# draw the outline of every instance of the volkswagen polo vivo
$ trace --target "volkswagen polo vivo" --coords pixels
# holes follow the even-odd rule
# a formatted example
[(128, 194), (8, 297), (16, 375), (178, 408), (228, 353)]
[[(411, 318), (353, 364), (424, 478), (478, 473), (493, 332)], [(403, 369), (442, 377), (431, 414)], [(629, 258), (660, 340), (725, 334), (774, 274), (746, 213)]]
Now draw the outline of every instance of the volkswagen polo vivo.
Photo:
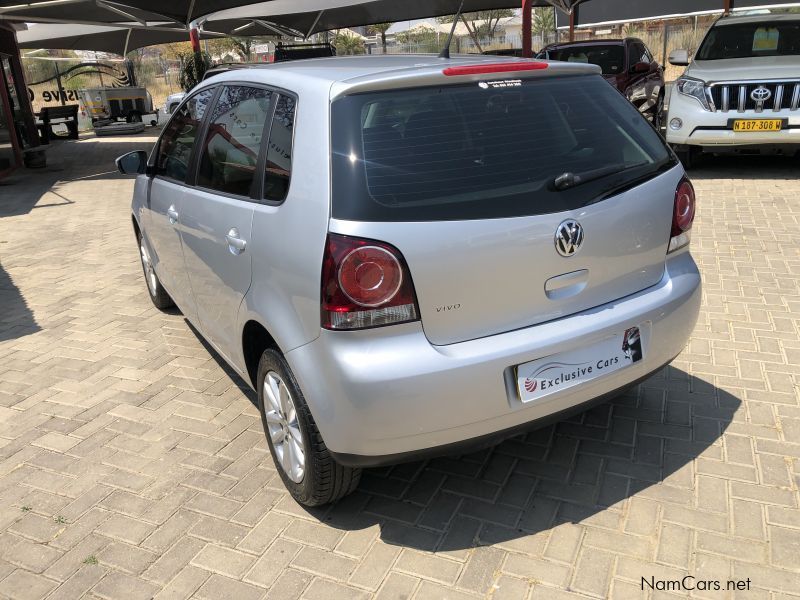
[(150, 155), (135, 152), (117, 159), (121, 171), (136, 174), (132, 216), (149, 295), (159, 309), (175, 304), (216, 350), (256, 391), (268, 445), (284, 483), (299, 502), (313, 506), (335, 500), (356, 488), (361, 468), (485, 445), (576, 411), (633, 385), (665, 366), (682, 350), (696, 322), (700, 301), (700, 276), (688, 248), (695, 207), (694, 191), (678, 161), (648, 122), (589, 65), (481, 57), (384, 56), (319, 59), (229, 72), (198, 86), (176, 110)]

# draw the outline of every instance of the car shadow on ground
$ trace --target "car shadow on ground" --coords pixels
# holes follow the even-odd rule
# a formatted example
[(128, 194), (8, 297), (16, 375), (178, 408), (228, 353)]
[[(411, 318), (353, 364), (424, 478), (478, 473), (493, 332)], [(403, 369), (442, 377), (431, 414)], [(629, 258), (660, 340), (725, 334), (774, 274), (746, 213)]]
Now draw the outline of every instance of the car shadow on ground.
[(0, 238), (0, 342), (14, 339), (35, 333), (41, 330), (35, 319), (33, 314), (24, 297), (2, 265), (2, 259), (4, 244)]
[[(226, 361), (209, 343), (190, 321), (184, 317), (184, 322), (196, 337), (198, 341), (235, 385), (239, 388), (243, 395), (252, 403), (254, 407), (258, 408), (257, 394), (251, 387)], [(175, 307), (161, 311), (170, 315), (182, 315), (181, 310)]]
[[(7, 177), (0, 180), (0, 218), (27, 214), (34, 209), (73, 203), (74, 200), (64, 196), (60, 191), (62, 185), (81, 180), (88, 180), (128, 178), (117, 171), (113, 159), (126, 153), (136, 150), (151, 150), (154, 137), (158, 133), (156, 129), (151, 128), (140, 136), (132, 136), (128, 139), (112, 138), (95, 138), (89, 134), (82, 134), (81, 140), (63, 140), (55, 141), (44, 147), (47, 154), (47, 166), (40, 169), (19, 169)], [(97, 153), (108, 156), (108, 160), (98, 160), (86, 157), (86, 153)]]
[[(610, 401), (555, 424), (523, 434), (474, 453), (364, 470), (357, 491), (333, 505), (309, 509), (293, 504), (295, 511), (343, 531), (361, 531), (378, 525), (383, 542), (426, 551), (455, 552), (479, 546), (497, 544), (526, 549), (544, 542), (534, 535), (562, 524), (596, 520), (615, 530), (625, 518), (621, 503), (639, 493), (651, 498), (691, 502), (693, 491), (693, 460), (704, 453), (721, 459), (721, 438), (741, 404), (740, 398), (669, 365), (641, 384)], [(199, 340), (252, 403), (257, 406), (256, 394), (193, 329)]]
[(794, 156), (742, 155), (718, 155), (705, 154), (698, 158), (693, 166), (687, 173), (691, 180), (774, 180), (789, 179), (796, 180), (800, 175), (800, 155)]
[(635, 494), (690, 501), (693, 496), (693, 460), (704, 453), (721, 454), (721, 446), (712, 447), (732, 421), (741, 400), (675, 367), (668, 368), (621, 396), (557, 424), (522, 435), (476, 453), (365, 471), (358, 491), (335, 506), (311, 513), (326, 524), (343, 529), (380, 524), (383, 542), (427, 550), (456, 551), (483, 545), (502, 544), (524, 548), (541, 542), (530, 536), (564, 523), (597, 520), (616, 530), (625, 518), (621, 503)]

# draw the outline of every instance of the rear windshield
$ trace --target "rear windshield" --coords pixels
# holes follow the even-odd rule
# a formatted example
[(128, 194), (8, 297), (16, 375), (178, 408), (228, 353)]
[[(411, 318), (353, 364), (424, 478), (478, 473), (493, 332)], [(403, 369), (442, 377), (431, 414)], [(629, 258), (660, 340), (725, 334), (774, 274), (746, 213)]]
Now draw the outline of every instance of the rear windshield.
[(697, 60), (710, 60), (800, 55), (800, 22), (781, 22), (779, 23), (745, 23), (734, 25), (726, 25), (713, 27), (706, 36), (696, 56)]
[[(372, 221), (462, 220), (526, 216), (572, 210), (602, 199), (652, 177), (674, 165), (673, 158), (652, 126), (600, 75), (472, 83), (464, 85), (377, 92), (342, 97), (332, 104), (332, 215), (338, 219)], [(563, 187), (554, 184), (557, 178), (570, 173), (583, 178), (582, 184)]]
[(569, 62), (589, 63), (600, 66), (604, 75), (616, 75), (624, 72), (625, 57), (623, 45), (601, 44), (595, 46), (585, 45), (557, 48), (543, 51), (539, 57), (551, 60)]

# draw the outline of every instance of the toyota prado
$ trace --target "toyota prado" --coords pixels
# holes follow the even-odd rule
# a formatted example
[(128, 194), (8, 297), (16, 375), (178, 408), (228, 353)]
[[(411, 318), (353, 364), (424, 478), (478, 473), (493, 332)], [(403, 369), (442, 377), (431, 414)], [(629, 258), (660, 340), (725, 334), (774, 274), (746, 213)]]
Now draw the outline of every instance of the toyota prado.
[(197, 86), (174, 113), (149, 157), (142, 151), (118, 158), (121, 172), (138, 173), (131, 210), (147, 287), (157, 308), (176, 305), (226, 361), (256, 390), (268, 447), (285, 485), (300, 503), (314, 505), (336, 500), (356, 488), (361, 467), (392, 463), (489, 444), (619, 393), (662, 368), (681, 352), (695, 324), (700, 304), (700, 275), (688, 250), (696, 198), (679, 162), (644, 117), (603, 79), (598, 66), (489, 57), (383, 56), (328, 58), (231, 71)]
[(800, 147), (800, 14), (762, 14), (751, 16), (730, 16), (719, 19), (709, 30), (691, 63), (687, 50), (674, 50), (669, 59), (673, 65), (690, 65), (676, 82), (671, 91), (666, 138), (687, 166), (699, 152), (795, 153)]

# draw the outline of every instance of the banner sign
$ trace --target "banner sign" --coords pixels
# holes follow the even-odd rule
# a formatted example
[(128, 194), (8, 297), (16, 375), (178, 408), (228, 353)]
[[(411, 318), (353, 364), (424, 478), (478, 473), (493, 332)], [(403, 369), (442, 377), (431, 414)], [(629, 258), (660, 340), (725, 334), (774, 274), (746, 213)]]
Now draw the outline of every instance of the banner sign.
[[(60, 73), (56, 64), (56, 72), (53, 76), (28, 84), (28, 94), (31, 102), (48, 103), (79, 102), (81, 98), (81, 89), (65, 89), (63, 84), (77, 77), (86, 76), (99, 78), (101, 87), (127, 87), (133, 84), (128, 71), (98, 62), (85, 62), (71, 67)], [(91, 85), (81, 85), (81, 88), (96, 87)], [(50, 84), (42, 89), (42, 84)]]

